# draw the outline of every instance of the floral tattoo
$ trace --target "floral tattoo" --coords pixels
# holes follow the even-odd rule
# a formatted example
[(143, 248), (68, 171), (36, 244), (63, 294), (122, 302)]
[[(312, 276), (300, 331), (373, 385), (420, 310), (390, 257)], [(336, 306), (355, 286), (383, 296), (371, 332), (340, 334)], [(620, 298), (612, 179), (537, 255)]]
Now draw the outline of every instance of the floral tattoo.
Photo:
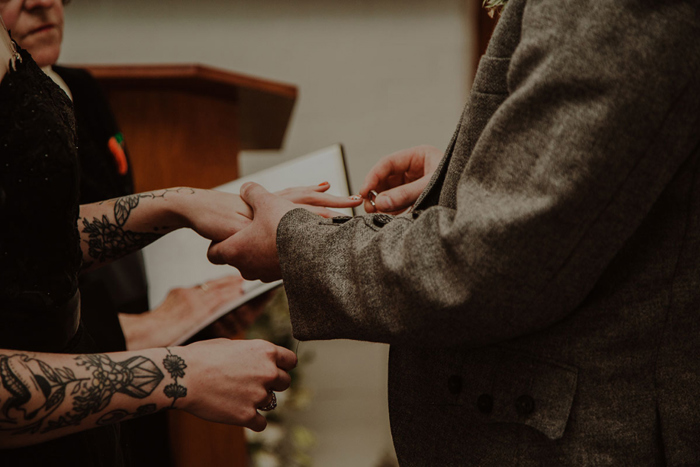
[(166, 385), (164, 389), (164, 392), (167, 397), (174, 399), (170, 407), (174, 407), (175, 403), (179, 398), (183, 398), (187, 396), (187, 388), (178, 383), (178, 379), (185, 377), (185, 369), (187, 366), (184, 360), (179, 356), (172, 354), (171, 350), (166, 348), (168, 354), (163, 361), (163, 365), (174, 380), (174, 383)]
[[(0, 355), (0, 393), (2, 405), (0, 412), (0, 431), (10, 431), (16, 434), (46, 432), (65, 427), (78, 425), (91, 414), (98, 414), (109, 406), (113, 396), (118, 393), (137, 399), (145, 399), (160, 384), (164, 376), (151, 359), (141, 356), (135, 356), (120, 362), (113, 361), (107, 354), (78, 355), (75, 359), (76, 367), (82, 367), (85, 371), (79, 378), (70, 367), (54, 367), (43, 361), (24, 354)], [(100, 418), (98, 425), (117, 421), (107, 415)], [(151, 406), (138, 409), (139, 414), (150, 411)]]
[[(138, 207), (141, 199), (148, 199), (165, 198), (168, 193), (177, 193), (194, 194), (195, 190), (188, 188), (164, 189), (162, 193), (143, 193), (126, 196), (114, 200), (114, 223), (104, 214), (100, 220), (93, 217), (92, 221), (82, 217), (82, 232), (88, 235), (88, 255), (97, 261), (102, 262), (122, 257), (127, 254), (145, 247), (163, 235), (159, 233), (149, 232), (136, 232), (125, 229), (125, 225), (132, 211)], [(93, 263), (84, 264), (85, 269)]]

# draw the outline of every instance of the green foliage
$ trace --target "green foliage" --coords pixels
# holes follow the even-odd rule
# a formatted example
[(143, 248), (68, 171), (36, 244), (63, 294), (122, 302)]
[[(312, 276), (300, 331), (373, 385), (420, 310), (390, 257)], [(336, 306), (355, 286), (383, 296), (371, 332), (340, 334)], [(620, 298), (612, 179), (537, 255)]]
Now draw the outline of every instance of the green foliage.
[(500, 12), (507, 2), (507, 0), (483, 0), (483, 7), (489, 10), (489, 14), (492, 15), (493, 12)]

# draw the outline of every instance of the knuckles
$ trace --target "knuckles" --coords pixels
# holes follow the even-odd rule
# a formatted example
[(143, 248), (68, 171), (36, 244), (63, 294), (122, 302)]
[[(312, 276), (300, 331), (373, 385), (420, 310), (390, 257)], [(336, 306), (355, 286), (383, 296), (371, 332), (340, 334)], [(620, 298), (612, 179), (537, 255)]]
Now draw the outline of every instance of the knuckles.
[(267, 390), (263, 387), (261, 386), (253, 390), (251, 394), (252, 399), (255, 403), (262, 404), (268, 401), (269, 397)]
[(246, 424), (249, 424), (253, 422), (258, 414), (257, 410), (250, 405), (240, 410), (239, 418)]
[(268, 384), (273, 382), (278, 379), (279, 372), (278, 371), (276, 365), (273, 369), (270, 365), (270, 367), (265, 369), (261, 371), (261, 378), (264, 384)]

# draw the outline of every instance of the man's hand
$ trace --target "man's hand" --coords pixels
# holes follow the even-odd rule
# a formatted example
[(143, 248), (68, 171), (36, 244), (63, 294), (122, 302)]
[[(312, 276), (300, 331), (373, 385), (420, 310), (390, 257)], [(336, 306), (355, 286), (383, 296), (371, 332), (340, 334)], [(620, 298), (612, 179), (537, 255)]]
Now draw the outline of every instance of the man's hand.
[[(243, 277), (250, 280), (258, 279), (269, 282), (282, 278), (276, 246), (276, 238), (277, 228), (282, 217), (289, 211), (300, 206), (268, 192), (261, 186), (255, 183), (246, 183), (241, 188), (241, 198), (252, 207), (253, 219), (250, 224), (226, 240), (218, 242), (212, 242), (208, 251), (208, 259), (215, 264), (229, 264), (239, 269)], [(307, 207), (313, 212), (324, 214), (331, 211), (323, 208)]]
[[(443, 155), (443, 151), (431, 146), (423, 145), (399, 151), (384, 157), (372, 168), (366, 177), (359, 194), (365, 199), (365, 211), (369, 213), (376, 212), (382, 212), (397, 214), (414, 204), (426, 186)], [(378, 193), (374, 206), (369, 202), (371, 189)]]

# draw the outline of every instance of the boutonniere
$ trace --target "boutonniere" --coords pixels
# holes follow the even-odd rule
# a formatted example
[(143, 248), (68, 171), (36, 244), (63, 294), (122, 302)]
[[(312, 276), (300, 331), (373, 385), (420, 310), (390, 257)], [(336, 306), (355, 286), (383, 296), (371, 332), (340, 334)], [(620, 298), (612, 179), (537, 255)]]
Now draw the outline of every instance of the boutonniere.
[(503, 8), (508, 0), (483, 0), (483, 7), (487, 9), (488, 15), (492, 18), (496, 12), (500, 14)]

